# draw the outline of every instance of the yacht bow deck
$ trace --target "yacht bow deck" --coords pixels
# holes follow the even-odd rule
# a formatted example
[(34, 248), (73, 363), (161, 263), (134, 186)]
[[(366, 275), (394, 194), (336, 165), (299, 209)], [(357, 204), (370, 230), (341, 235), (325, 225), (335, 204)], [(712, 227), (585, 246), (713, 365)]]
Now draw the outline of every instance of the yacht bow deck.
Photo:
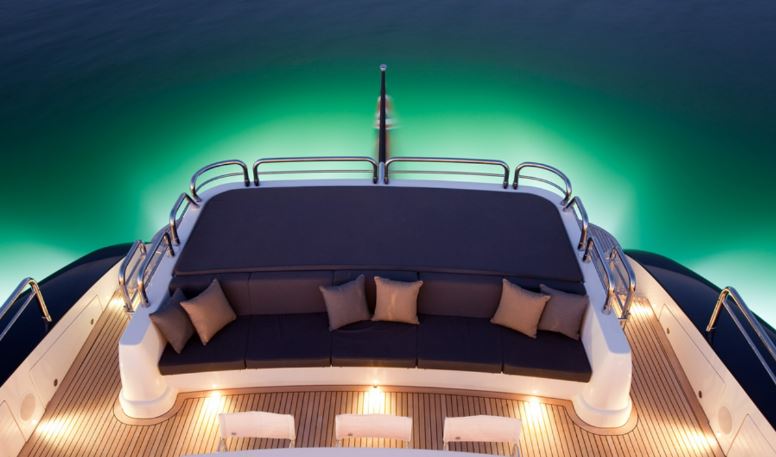
[[(261, 410), (294, 414), (297, 425), (297, 447), (334, 446), (333, 426), (335, 413), (364, 412), (365, 389), (354, 387), (314, 387), (225, 391), (219, 398), (206, 393), (180, 395), (173, 411), (164, 417), (148, 421), (136, 421), (123, 417), (116, 403), (120, 388), (117, 347), (119, 338), (128, 319), (122, 308), (112, 306), (105, 311), (20, 456), (174, 456), (215, 451), (218, 439), (217, 412)], [(523, 420), (523, 436), (520, 445), (523, 456), (555, 455), (564, 456), (719, 456), (723, 455), (649, 306), (636, 305), (625, 331), (633, 349), (634, 376), (632, 390), (634, 415), (626, 426), (619, 429), (592, 429), (575, 417), (570, 402), (544, 399), (539, 403), (526, 397), (478, 392), (385, 387), (384, 412), (412, 416), (414, 420), (413, 448), (441, 449), (442, 424), (445, 416), (488, 414), (516, 417)], [(286, 445), (276, 440), (237, 439), (230, 442), (230, 450), (277, 447)], [(504, 455), (509, 452), (504, 445), (465, 444), (453, 449)], [(363, 440), (356, 445), (401, 447), (398, 443)]]

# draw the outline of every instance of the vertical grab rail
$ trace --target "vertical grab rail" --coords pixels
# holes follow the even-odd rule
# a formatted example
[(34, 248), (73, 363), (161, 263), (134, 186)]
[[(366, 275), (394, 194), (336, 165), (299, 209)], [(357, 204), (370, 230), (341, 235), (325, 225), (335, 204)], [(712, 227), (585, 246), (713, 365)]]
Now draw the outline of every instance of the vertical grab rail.
[[(520, 178), (541, 182), (557, 189), (565, 195), (561, 203), (562, 207), (570, 203), (572, 192), (572, 188), (570, 180), (565, 174), (555, 167), (546, 164), (535, 162), (523, 162), (516, 167), (514, 173), (513, 188), (518, 189)], [(522, 175), (519, 173), (526, 168), (534, 168), (543, 170), (554, 174), (563, 180), (564, 188), (555, 183), (546, 179), (532, 176)]]
[(31, 292), (24, 302), (14, 314), (11, 319), (0, 334), (0, 341), (2, 341), (11, 328), (26, 309), (31, 302), (33, 298), (37, 298), (39, 305), (41, 317), (46, 323), (51, 323), (52, 319), (42, 295), (38, 284), (33, 278), (27, 277), (21, 281), (0, 309), (0, 320), (2, 320), (16, 301), (29, 285)]
[(728, 302), (728, 298), (732, 299), (739, 311), (743, 316), (769, 354), (772, 360), (776, 362), (776, 347), (771, 339), (767, 334), (760, 323), (747, 306), (735, 288), (731, 287), (727, 287), (721, 291), (716, 303), (706, 329), (707, 335), (715, 330), (717, 321), (723, 305), (739, 331), (744, 337), (746, 341), (768, 374), (772, 382), (776, 385), (776, 376), (762, 353), (756, 345), (736, 314)]
[[(178, 222), (186, 212), (190, 206), (199, 207), (199, 203), (195, 199), (184, 192), (178, 198), (170, 211), (168, 225), (172, 240), (176, 245), (180, 245), (180, 239), (178, 235)], [(184, 203), (185, 201), (187, 204), (179, 219), (178, 217), (178, 212)]]
[(606, 264), (604, 260), (605, 258), (593, 236), (590, 236), (587, 240), (587, 242), (583, 256), (583, 262), (591, 262), (593, 259), (593, 255), (597, 256), (601, 266), (606, 276), (606, 281), (607, 295), (606, 300), (602, 309), (605, 314), (609, 314), (611, 311), (611, 301), (615, 296), (614, 283), (615, 285), (615, 279), (610, 269)]
[[(190, 180), (190, 188), (191, 196), (198, 202), (202, 201), (197, 192), (205, 185), (216, 180), (228, 177), (242, 175), (245, 187), (250, 187), (250, 179), (247, 165), (243, 161), (234, 159), (236, 160), (226, 160), (212, 163), (201, 168), (193, 174)], [(239, 166), (242, 170), (239, 172), (227, 173), (213, 177), (197, 185), (198, 178), (208, 171), (213, 169), (232, 165)]]
[(589, 232), (589, 227), (590, 225), (588, 215), (584, 206), (581, 200), (578, 196), (574, 196), (564, 207), (564, 210), (572, 210), (576, 208), (579, 214), (578, 222), (580, 221), (581, 236), (577, 248), (579, 250), (583, 250), (586, 244)]
[(171, 257), (175, 256), (172, 239), (167, 229), (159, 234), (152, 243), (144, 260), (138, 270), (136, 278), (137, 288), (140, 294), (144, 307), (148, 307), (149, 303), (146, 287), (146, 276), (152, 277), (158, 267), (161, 260), (155, 262), (149, 275), (146, 274), (151, 266), (151, 262), (156, 258), (159, 250), (162, 246), (162, 243), (166, 243), (166, 252)]
[[(137, 289), (130, 291), (131, 280), (127, 279), (135, 277), (138, 267), (142, 265), (142, 261), (147, 255), (147, 249), (145, 244), (140, 240), (136, 240), (131, 247), (120, 266), (118, 276), (119, 286), (124, 302), (124, 307), (127, 312), (133, 312), (132, 306), (137, 295)], [(139, 254), (138, 260), (131, 266), (137, 254)]]
[(609, 259), (611, 267), (618, 260), (625, 270), (626, 277), (622, 277), (619, 269), (616, 270), (621, 280), (627, 284), (626, 297), (624, 305), (621, 302), (621, 314), (620, 319), (627, 320), (630, 314), (630, 309), (635, 298), (636, 280), (635, 272), (629, 262), (628, 262), (624, 253), (619, 245), (615, 245), (610, 254)]
[[(603, 310), (606, 314), (610, 313), (612, 308), (611, 304), (612, 300), (616, 300), (620, 310), (620, 314), (618, 317), (624, 325), (630, 315), (630, 309), (635, 298), (636, 280), (635, 273), (626, 258), (620, 247), (615, 245), (610, 252), (608, 256), (602, 252), (595, 237), (590, 235), (587, 240), (586, 247), (583, 256), (583, 262), (591, 262), (595, 256), (606, 277), (607, 299), (604, 305)], [(616, 289), (617, 277), (619, 277), (626, 286), (625, 295), (624, 302)], [(615, 264), (618, 260), (626, 271), (624, 277), (618, 268), (616, 271), (618, 276), (615, 276)]]

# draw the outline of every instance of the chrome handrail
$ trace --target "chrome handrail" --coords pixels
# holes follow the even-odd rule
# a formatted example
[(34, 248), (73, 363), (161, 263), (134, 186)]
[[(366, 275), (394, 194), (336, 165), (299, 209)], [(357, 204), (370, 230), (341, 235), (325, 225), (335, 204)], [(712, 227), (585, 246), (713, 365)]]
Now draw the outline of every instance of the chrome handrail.
[(590, 236), (587, 240), (586, 247), (582, 258), (584, 262), (592, 262), (593, 253), (598, 257), (600, 264), (606, 275), (607, 297), (602, 310), (605, 314), (609, 314), (611, 311), (610, 301), (616, 296), (614, 287), (615, 281), (614, 275), (613, 273), (604, 260), (606, 258), (601, 251), (594, 237)]
[[(193, 174), (190, 180), (190, 189), (191, 195), (197, 202), (202, 201), (198, 194), (198, 190), (204, 185), (217, 179), (233, 176), (236, 176), (242, 174), (245, 186), (249, 188), (250, 184), (249, 172), (247, 166), (242, 160), (225, 160), (223, 161), (215, 162), (201, 168)], [(232, 165), (236, 165), (242, 168), (242, 173), (230, 173), (218, 176), (207, 180), (199, 185), (197, 185), (197, 179), (206, 172), (213, 169)]]
[(724, 306), (736, 326), (768, 374), (772, 382), (776, 385), (776, 376), (762, 353), (753, 341), (729, 303), (728, 298), (732, 299), (739, 311), (745, 318), (750, 327), (757, 336), (761, 343), (767, 350), (773, 361), (776, 361), (776, 346), (773, 341), (768, 335), (760, 323), (745, 303), (735, 288), (731, 287), (727, 287), (721, 291), (706, 329), (707, 334), (711, 333), (715, 328), (722, 307)]
[[(181, 243), (178, 235), (178, 220), (182, 218), (190, 206), (198, 207), (199, 205), (195, 199), (184, 192), (178, 198), (172, 208), (169, 215), (169, 228), (172, 240), (177, 246)], [(178, 212), (185, 201), (187, 204), (180, 218), (178, 218)]]
[[(615, 245), (612, 249), (609, 256), (610, 263), (614, 263), (617, 259), (623, 266), (627, 275), (626, 279), (620, 276), (623, 281), (627, 281), (627, 287), (625, 303), (624, 304), (618, 299), (621, 305), (621, 312), (620, 319), (627, 320), (630, 314), (630, 309), (635, 298), (636, 282), (636, 275), (630, 263), (628, 262), (624, 253), (619, 245)], [(621, 273), (617, 270), (618, 275)]]
[(578, 196), (574, 196), (563, 208), (565, 210), (573, 210), (575, 207), (579, 213), (578, 221), (581, 223), (581, 235), (577, 246), (578, 250), (584, 250), (587, 239), (590, 225), (588, 215), (582, 201)]
[[(253, 163), (253, 179), (256, 186), (260, 186), (259, 174), (258, 170), (261, 165), (275, 163), (300, 163), (323, 162), (365, 162), (370, 164), (372, 168), (372, 179), (373, 183), (377, 183), (378, 177), (378, 163), (372, 158), (365, 156), (322, 156), (320, 157), (282, 157), (258, 159)], [(266, 172), (263, 174), (290, 174), (313, 173), (363, 173), (363, 170), (283, 170), (281, 171)]]
[(50, 315), (46, 304), (41, 293), (38, 283), (32, 277), (27, 277), (21, 281), (0, 309), (0, 320), (2, 320), (16, 301), (27, 288), (29, 285), (31, 292), (24, 302), (14, 314), (11, 319), (0, 334), (0, 341), (2, 341), (11, 328), (15, 323), (31, 302), (33, 298), (37, 297), (41, 314), (41, 318), (48, 323), (52, 323), (52, 319)]
[[(564, 197), (561, 203), (562, 206), (566, 206), (571, 199), (572, 191), (571, 183), (568, 177), (558, 169), (552, 166), (546, 164), (535, 162), (523, 162), (515, 168), (514, 173), (513, 188), (518, 189), (519, 179), (522, 178), (542, 182), (551, 186), (559, 190), (564, 193)], [(520, 174), (520, 171), (527, 168), (534, 168), (544, 170), (552, 173), (559, 177), (564, 182), (564, 188), (546, 179), (530, 176)]]
[[(146, 287), (146, 281), (147, 271), (155, 258), (163, 242), (166, 242), (167, 252), (170, 257), (175, 256), (172, 240), (168, 230), (164, 229), (153, 241), (150, 248), (137, 273), (136, 281), (137, 283), (137, 289), (140, 293), (143, 305), (148, 308), (149, 302)], [(152, 277), (161, 260), (154, 265), (148, 277)]]
[(456, 171), (425, 171), (401, 170), (395, 173), (437, 174), (460, 175), (497, 177), (503, 177), (502, 184), (504, 188), (508, 188), (510, 171), (508, 164), (500, 160), (478, 159), (454, 158), (417, 157), (395, 157), (385, 162), (383, 174), (383, 180), (385, 184), (389, 184), (389, 169), (391, 164), (400, 162), (409, 163), (443, 163), (466, 164), (498, 166), (504, 170), (504, 174), (478, 172)]
[[(136, 240), (132, 245), (123, 260), (119, 268), (118, 278), (119, 286), (124, 302), (124, 305), (127, 312), (133, 312), (132, 306), (137, 295), (137, 289), (134, 290), (134, 293), (129, 290), (129, 286), (132, 282), (127, 279), (135, 277), (138, 267), (142, 266), (142, 260), (147, 256), (147, 249), (145, 244), (140, 240)], [(130, 269), (130, 265), (138, 252), (140, 255), (138, 261), (134, 262), (134, 266)]]

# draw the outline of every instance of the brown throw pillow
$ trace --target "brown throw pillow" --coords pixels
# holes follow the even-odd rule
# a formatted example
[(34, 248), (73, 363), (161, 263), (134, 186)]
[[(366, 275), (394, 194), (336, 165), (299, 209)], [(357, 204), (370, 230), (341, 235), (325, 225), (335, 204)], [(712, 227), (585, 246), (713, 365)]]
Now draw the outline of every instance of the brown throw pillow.
[(166, 340), (179, 355), (188, 341), (194, 333), (194, 328), (187, 314), (179, 303), (187, 298), (180, 289), (176, 289), (173, 295), (164, 302), (157, 310), (149, 316), (151, 320), (161, 333)]
[(417, 298), (424, 281), (404, 282), (391, 280), (375, 276), (376, 292), (376, 307), (372, 321), (389, 321), (413, 324), (419, 324), (417, 313)]
[(228, 324), (236, 319), (236, 315), (225, 296), (217, 279), (214, 279), (208, 287), (195, 298), (187, 300), (181, 302), (181, 305), (187, 313), (203, 345), (205, 345), (222, 329)]
[(526, 290), (512, 283), (505, 279), (502, 279), (502, 293), (499, 307), (490, 322), (496, 324), (518, 331), (532, 338), (536, 338), (538, 324), (546, 304), (550, 296)]
[(370, 314), (367, 303), (365, 291), (365, 277), (363, 274), (358, 276), (355, 280), (336, 286), (321, 286), (319, 287), (324, 299), (327, 311), (329, 322), (329, 330), (335, 330), (349, 324), (370, 319)]
[(580, 339), (580, 330), (583, 318), (588, 307), (589, 301), (588, 296), (568, 293), (556, 290), (542, 284), (540, 287), (542, 293), (550, 295), (550, 298), (544, 310), (538, 325), (538, 329), (561, 333), (576, 340)]

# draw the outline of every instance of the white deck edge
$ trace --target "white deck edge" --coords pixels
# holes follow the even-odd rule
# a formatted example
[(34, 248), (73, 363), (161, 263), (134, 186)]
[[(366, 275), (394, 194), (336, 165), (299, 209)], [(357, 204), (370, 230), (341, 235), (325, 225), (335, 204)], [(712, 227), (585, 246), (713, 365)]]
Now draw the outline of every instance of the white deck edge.
[[(664, 331), (687, 377), (723, 451), (728, 457), (749, 456), (776, 456), (776, 432), (732, 374), (679, 306), (646, 269), (633, 259), (629, 259), (637, 277), (637, 295), (648, 300)], [(709, 316), (714, 305), (712, 301), (709, 305)], [(702, 392), (702, 396), (698, 397), (697, 392)]]

